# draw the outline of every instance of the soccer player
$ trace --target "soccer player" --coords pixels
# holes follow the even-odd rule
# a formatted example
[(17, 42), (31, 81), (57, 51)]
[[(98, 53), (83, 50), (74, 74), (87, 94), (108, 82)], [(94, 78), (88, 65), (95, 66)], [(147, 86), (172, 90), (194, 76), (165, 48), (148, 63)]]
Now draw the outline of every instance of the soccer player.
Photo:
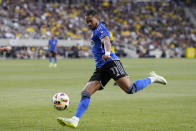
[[(51, 35), (51, 39), (49, 39), (49, 46), (48, 44), (49, 52), (49, 64), (50, 62), (49, 67), (56, 67), (57, 65), (57, 59), (56, 55), (57, 51), (57, 45), (58, 41), (59, 40), (55, 39), (54, 35)], [(52, 60), (52, 56), (54, 59), (54, 64), (53, 66)]]
[(143, 89), (152, 83), (159, 83), (165, 85), (167, 84), (167, 82), (163, 77), (158, 75), (153, 72), (150, 72), (149, 77), (142, 79), (136, 80), (132, 85), (119, 59), (111, 50), (110, 36), (108, 31), (105, 26), (101, 23), (99, 17), (95, 11), (94, 10), (90, 10), (86, 12), (85, 16), (85, 20), (88, 25), (88, 27), (92, 30), (91, 43), (91, 48), (92, 54), (96, 64), (96, 68), (95, 71), (88, 82), (85, 86), (81, 93), (81, 99), (76, 110), (76, 112), (72, 118), (68, 118), (58, 117), (57, 120), (61, 125), (76, 128), (78, 125), (80, 119), (89, 106), (90, 99), (93, 94), (94, 93), (98, 90), (99, 90), (103, 89), (110, 79), (113, 78), (122, 90), (126, 92), (128, 94), (132, 94), (137, 92)]

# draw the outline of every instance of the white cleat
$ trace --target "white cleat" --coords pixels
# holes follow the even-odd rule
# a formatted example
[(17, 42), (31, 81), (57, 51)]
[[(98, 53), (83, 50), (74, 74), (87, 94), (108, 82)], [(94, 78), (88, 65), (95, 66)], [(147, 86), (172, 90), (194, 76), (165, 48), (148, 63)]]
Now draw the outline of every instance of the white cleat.
[(151, 83), (159, 83), (165, 85), (167, 84), (167, 82), (165, 78), (156, 74), (156, 73), (152, 71), (152, 72), (149, 73), (149, 78), (151, 79)]
[(53, 64), (51, 62), (49, 65), (49, 68), (53, 67)]
[(67, 126), (72, 128), (76, 128), (78, 126), (79, 118), (75, 116), (71, 117), (73, 118), (67, 118), (59, 117), (57, 118), (57, 122), (63, 126)]
[(57, 64), (54, 64), (53, 66), (54, 68), (57, 67)]

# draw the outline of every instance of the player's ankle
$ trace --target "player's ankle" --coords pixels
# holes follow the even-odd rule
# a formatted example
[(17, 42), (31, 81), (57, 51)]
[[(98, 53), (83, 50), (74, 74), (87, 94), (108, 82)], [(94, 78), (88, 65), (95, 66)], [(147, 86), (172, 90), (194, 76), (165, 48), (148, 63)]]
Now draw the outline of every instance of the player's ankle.
[(73, 119), (78, 122), (79, 122), (80, 118), (76, 116), (73, 116), (72, 119)]
[(154, 83), (156, 78), (152, 77), (148, 77), (151, 81), (151, 83)]

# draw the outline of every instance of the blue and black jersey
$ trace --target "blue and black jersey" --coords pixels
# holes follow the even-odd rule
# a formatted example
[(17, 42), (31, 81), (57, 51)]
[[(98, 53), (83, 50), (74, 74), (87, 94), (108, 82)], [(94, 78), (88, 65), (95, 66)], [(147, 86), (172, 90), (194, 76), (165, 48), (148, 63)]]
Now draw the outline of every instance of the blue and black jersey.
[(54, 51), (58, 42), (58, 40), (56, 39), (50, 39), (49, 42), (49, 51)]
[(112, 60), (117, 60), (118, 58), (111, 50), (110, 54), (111, 58), (110, 58), (105, 61), (102, 60), (102, 57), (105, 53), (104, 45), (101, 43), (101, 39), (105, 37), (106, 36), (110, 37), (110, 35), (108, 31), (104, 25), (100, 22), (96, 29), (93, 30), (91, 38), (91, 45), (90, 45), (93, 57), (95, 61), (96, 67), (96, 68), (100, 68), (102, 66), (106, 63)]

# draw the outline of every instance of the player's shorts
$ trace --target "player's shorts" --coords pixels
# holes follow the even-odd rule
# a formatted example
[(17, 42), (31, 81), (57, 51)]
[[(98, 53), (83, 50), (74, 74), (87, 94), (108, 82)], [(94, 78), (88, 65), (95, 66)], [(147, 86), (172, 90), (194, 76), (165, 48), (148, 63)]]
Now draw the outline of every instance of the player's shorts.
[(52, 57), (56, 57), (56, 52), (54, 51), (49, 51), (52, 55)]
[(108, 83), (111, 78), (113, 78), (115, 81), (119, 79), (120, 78), (127, 76), (128, 76), (123, 67), (120, 61), (118, 60), (113, 60), (105, 64), (101, 67), (100, 68), (96, 68), (95, 72), (94, 72), (89, 81), (89, 82), (92, 81), (100, 81), (101, 85), (101, 88), (99, 90), (103, 89), (104, 86)]

